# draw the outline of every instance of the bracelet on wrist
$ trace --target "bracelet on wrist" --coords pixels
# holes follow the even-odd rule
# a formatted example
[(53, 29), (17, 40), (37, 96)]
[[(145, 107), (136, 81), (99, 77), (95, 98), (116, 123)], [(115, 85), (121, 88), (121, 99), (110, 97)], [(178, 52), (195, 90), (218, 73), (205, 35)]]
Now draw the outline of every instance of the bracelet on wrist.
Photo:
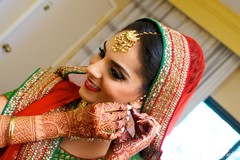
[(16, 117), (14, 116), (13, 115), (10, 119), (10, 123), (8, 137), (8, 144), (11, 144), (12, 140), (12, 136), (14, 131), (15, 123), (15, 121)]

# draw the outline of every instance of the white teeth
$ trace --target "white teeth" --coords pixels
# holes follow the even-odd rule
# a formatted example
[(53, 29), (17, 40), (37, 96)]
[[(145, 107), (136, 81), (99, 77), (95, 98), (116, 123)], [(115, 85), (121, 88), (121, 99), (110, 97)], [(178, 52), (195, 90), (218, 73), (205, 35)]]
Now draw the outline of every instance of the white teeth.
[(99, 88), (90, 81), (89, 82), (90, 86), (95, 89), (97, 89)]

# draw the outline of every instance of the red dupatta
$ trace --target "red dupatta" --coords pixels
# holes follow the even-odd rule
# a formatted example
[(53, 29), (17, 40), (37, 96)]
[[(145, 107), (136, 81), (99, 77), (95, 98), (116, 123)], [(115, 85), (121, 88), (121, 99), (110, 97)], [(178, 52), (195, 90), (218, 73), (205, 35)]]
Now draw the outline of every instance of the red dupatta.
[(205, 66), (202, 49), (195, 40), (180, 33), (172, 29), (167, 27), (155, 20), (150, 18), (145, 18), (150, 21), (151, 21), (157, 25), (159, 29), (162, 36), (163, 44), (163, 49), (162, 53), (163, 55), (161, 65), (153, 83), (149, 90), (149, 91), (143, 104), (141, 112), (144, 112), (154, 117), (159, 123), (161, 127), (156, 138), (152, 141), (151, 145), (142, 151), (142, 155), (144, 159), (149, 160), (155, 160), (160, 159), (161, 153), (161, 147), (166, 134), (170, 133), (180, 116), (187, 103), (194, 92), (202, 76)]

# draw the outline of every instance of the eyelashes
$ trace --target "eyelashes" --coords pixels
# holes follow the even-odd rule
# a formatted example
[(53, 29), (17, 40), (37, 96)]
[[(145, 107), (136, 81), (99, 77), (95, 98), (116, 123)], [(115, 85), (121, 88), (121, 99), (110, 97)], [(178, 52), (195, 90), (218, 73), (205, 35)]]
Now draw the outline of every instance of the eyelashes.
[(99, 49), (99, 56), (102, 58), (106, 57), (105, 56), (105, 52), (100, 46)]
[(113, 68), (111, 68), (111, 73), (113, 76), (115, 78), (119, 80), (125, 80), (124, 76), (119, 72)]

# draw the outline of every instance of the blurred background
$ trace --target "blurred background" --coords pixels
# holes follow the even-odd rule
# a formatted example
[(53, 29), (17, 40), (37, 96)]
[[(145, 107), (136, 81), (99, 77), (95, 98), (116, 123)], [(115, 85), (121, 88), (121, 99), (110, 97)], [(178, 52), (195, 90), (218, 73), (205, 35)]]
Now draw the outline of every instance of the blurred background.
[(164, 24), (194, 38), (202, 47), (204, 52), (206, 64), (206, 69), (202, 80), (196, 92), (193, 96), (174, 130), (166, 139), (164, 145), (163, 160), (195, 160), (240, 159), (240, 138), (239, 134), (240, 130), (240, 57), (240, 0), (100, 0), (14, 0), (0, 0), (0, 94), (14, 89), (21, 85), (37, 68), (42, 67), (52, 69), (64, 64), (79, 65), (86, 65), (91, 55), (96, 54), (99, 46), (116, 32), (129, 23), (141, 17), (152, 17)]

